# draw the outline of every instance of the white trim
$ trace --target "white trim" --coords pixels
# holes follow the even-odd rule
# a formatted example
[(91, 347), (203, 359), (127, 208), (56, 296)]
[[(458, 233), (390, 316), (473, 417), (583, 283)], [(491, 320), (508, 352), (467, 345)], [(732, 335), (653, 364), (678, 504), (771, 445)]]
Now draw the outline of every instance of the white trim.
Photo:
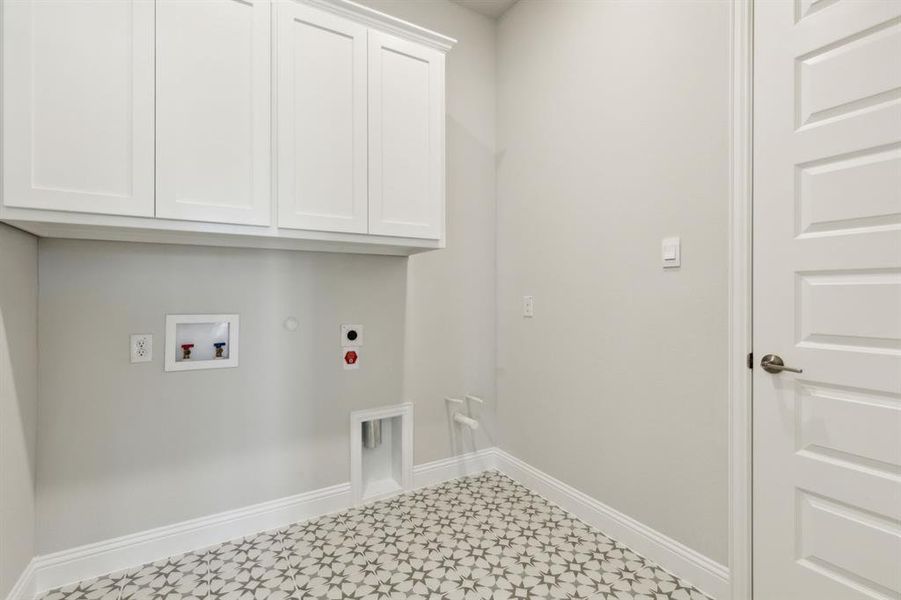
[(426, 487), (461, 477), (476, 474), (481, 472), (498, 468), (496, 458), (498, 450), (494, 447), (420, 465), (414, 468), (413, 479), (413, 488), (419, 488)]
[(349, 482), (285, 498), (182, 522), (50, 554), (35, 558), (36, 584), (35, 589), (38, 594), (61, 586), (148, 563), (164, 558), (193, 551), (224, 542), (348, 508), (352, 504)]
[(689, 582), (716, 599), (727, 599), (729, 591), (729, 571), (727, 567), (581, 492), (501, 450), (496, 450), (497, 465), (500, 471), (561, 507), (652, 561)]
[(378, 29), (405, 39), (411, 40), (423, 45), (445, 52), (449, 51), (457, 42), (457, 40), (356, 3), (348, 0), (302, 0), (304, 3)]
[(327, 252), (349, 252), (367, 254), (408, 255), (443, 247), (440, 241), (397, 237), (304, 230), (293, 230), (284, 228), (155, 219), (14, 208), (0, 204), (0, 221), (40, 237), (228, 247), (295, 250)]
[[(31, 600), (36, 595), (61, 586), (207, 547), (230, 540), (346, 509), (354, 505), (350, 482), (326, 488), (100, 542), (35, 558), (7, 600)], [(497, 448), (483, 450), (414, 466), (412, 488), (423, 487), (492, 469), (496, 469), (560, 506), (666, 569), (722, 600), (728, 598), (728, 568), (561, 482)]]
[[(17, 595), (9, 595), (6, 600), (32, 600), (36, 595), (61, 586), (148, 563), (164, 558), (194, 551), (234, 539), (350, 508), (354, 503), (349, 482), (275, 500), (78, 547), (35, 558), (14, 589)], [(482, 470), (481, 465), (492, 466), (493, 448), (470, 455), (463, 455), (420, 465), (414, 468), (413, 481), (417, 487), (432, 484)]]
[[(405, 403), (398, 405), (390, 406), (352, 412), (350, 418), (350, 437), (351, 487), (353, 502), (357, 504), (366, 501), (374, 501), (401, 491), (408, 491), (413, 486), (413, 403)], [(362, 442), (361, 429), (363, 422), (373, 420), (382, 419), (400, 416), (402, 420), (401, 431), (401, 476), (400, 489), (391, 489), (365, 497), (362, 469)]]
[(36, 594), (35, 567), (35, 559), (32, 559), (23, 571), (10, 591), (7, 596), (7, 600), (32, 600)]
[(746, 364), (747, 356), (752, 350), (752, 190), (753, 130), (752, 126), (753, 74), (753, 0), (737, 0), (731, 3), (731, 60), (730, 194), (729, 341), (728, 372), (729, 409), (729, 557), (731, 588), (730, 600), (752, 600), (752, 420), (751, 371)]

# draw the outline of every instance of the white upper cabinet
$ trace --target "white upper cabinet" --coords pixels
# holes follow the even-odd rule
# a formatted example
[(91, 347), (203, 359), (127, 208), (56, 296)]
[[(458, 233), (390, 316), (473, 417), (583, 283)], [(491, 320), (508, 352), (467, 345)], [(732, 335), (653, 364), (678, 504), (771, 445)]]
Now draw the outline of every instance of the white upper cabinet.
[(154, 2), (150, 0), (120, 0), (113, 2), (73, 0), (3, 1), (3, 202), (5, 206), (112, 215), (154, 216)]
[(296, 2), (282, 2), (277, 6), (277, 114), (278, 226), (284, 228), (359, 233), (367, 232), (367, 153), (366, 142), (367, 28), (362, 24)]
[(445, 113), (444, 90), (444, 54), (437, 50), (375, 31), (369, 33), (369, 232), (373, 234), (419, 238), (441, 239), (444, 233), (444, 125)]
[(2, 186), (0, 219), (41, 236), (327, 250), (404, 255), (445, 246), (445, 55), (455, 40), (347, 0), (2, 0)]
[(270, 8), (269, 0), (157, 0), (157, 77), (156, 216), (162, 218), (267, 226), (271, 222), (270, 180), (271, 131)]

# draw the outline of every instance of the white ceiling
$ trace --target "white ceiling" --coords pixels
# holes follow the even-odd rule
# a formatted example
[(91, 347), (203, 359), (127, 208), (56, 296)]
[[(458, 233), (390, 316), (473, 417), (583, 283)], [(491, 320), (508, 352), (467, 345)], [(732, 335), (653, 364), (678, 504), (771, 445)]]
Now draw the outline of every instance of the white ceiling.
[(457, 3), (492, 18), (498, 18), (518, 0), (453, 0)]

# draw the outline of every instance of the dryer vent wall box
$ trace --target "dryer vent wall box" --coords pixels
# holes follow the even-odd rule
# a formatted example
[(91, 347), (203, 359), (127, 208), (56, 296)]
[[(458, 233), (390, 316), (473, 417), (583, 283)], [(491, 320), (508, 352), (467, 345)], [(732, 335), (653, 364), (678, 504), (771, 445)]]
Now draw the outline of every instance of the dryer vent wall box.
[(413, 434), (413, 404), (406, 403), (376, 409), (356, 411), (351, 414), (351, 488), (355, 503), (372, 501), (412, 488)]

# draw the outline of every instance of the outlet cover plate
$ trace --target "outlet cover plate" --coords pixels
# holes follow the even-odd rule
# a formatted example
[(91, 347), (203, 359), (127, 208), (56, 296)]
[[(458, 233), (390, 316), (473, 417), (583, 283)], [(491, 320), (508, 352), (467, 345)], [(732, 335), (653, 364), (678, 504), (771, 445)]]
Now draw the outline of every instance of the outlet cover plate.
[(522, 316), (525, 318), (534, 318), (534, 299), (532, 295), (528, 295), (523, 297), (522, 304)]
[(359, 324), (341, 324), (341, 342), (340, 344), (342, 348), (349, 348), (361, 347), (363, 344), (363, 326)]
[(130, 359), (131, 363), (152, 362), (152, 334), (134, 334), (130, 336)]

